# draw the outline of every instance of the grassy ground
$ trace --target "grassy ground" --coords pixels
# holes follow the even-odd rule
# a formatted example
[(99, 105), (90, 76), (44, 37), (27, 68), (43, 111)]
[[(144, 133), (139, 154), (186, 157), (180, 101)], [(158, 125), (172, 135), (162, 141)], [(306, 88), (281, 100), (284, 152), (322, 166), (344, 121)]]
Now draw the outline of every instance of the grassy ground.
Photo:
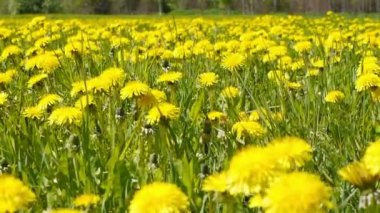
[[(331, 188), (331, 200), (335, 205), (329, 211), (344, 212), (358, 212), (360, 190), (343, 180), (337, 172), (347, 164), (362, 157), (369, 143), (377, 139), (379, 124), (379, 107), (373, 92), (380, 85), (372, 85), (371, 90), (358, 91), (355, 83), (361, 71), (378, 73), (380, 67), (365, 70), (363, 59), (372, 55), (379, 58), (378, 15), (369, 15), (367, 19), (336, 15), (316, 17), (260, 16), (221, 16), (212, 14), (203, 19), (193, 19), (192, 15), (186, 17), (128, 16), (95, 16), (49, 15), (47, 19), (30, 21), (34, 16), (3, 16), (1, 29), (9, 29), (9, 35), (1, 37), (0, 46), (2, 53), (2, 74), (14, 68), (16, 72), (9, 82), (0, 78), (1, 91), (9, 95), (1, 106), (0, 161), (4, 172), (16, 176), (29, 186), (38, 198), (27, 212), (40, 212), (47, 209), (64, 207), (73, 208), (73, 200), (80, 194), (93, 192), (102, 198), (96, 206), (87, 208), (86, 212), (126, 212), (135, 193), (143, 186), (156, 181), (170, 182), (178, 186), (189, 198), (189, 209), (193, 212), (259, 212), (259, 208), (249, 208), (245, 202), (251, 195), (230, 196), (228, 190), (221, 194), (202, 191), (202, 185), (206, 176), (228, 169), (230, 160), (241, 150), (249, 146), (266, 146), (275, 138), (294, 136), (304, 139), (312, 148), (309, 160), (285, 172), (303, 171), (318, 175), (325, 184)], [(243, 138), (232, 127), (241, 122), (255, 122), (267, 131), (260, 136), (248, 128), (241, 131)], [(171, 82), (159, 82), (159, 77), (165, 72), (161, 66), (170, 63), (169, 70), (181, 72), (183, 77)], [(73, 107), (80, 97), (89, 104), (76, 106), (81, 116), (70, 115), (74, 109), (58, 114), (58, 119), (51, 115), (64, 105)], [(179, 108), (179, 113), (172, 109), (158, 109), (158, 122), (148, 122), (153, 108), (163, 101)], [(45, 108), (37, 108), (45, 94), (56, 94), (61, 98)], [(150, 89), (135, 86), (127, 89), (132, 95), (124, 98), (121, 91), (134, 80), (144, 82)], [(218, 77), (207, 86), (200, 81), (200, 74), (213, 71)], [(340, 90), (345, 96), (332, 103), (324, 98), (331, 90)], [(121, 69), (123, 74), (112, 73), (116, 80), (100, 77), (105, 70), (114, 67)], [(230, 97), (222, 92), (228, 86), (235, 86), (239, 91), (237, 97)], [(48, 76), (28, 88), (28, 82), (33, 76), (44, 73)], [(223, 113), (217, 120), (209, 117), (211, 110)], [(296, 43), (309, 42), (304, 51), (297, 49)], [(158, 97), (153, 89), (163, 92), (167, 98)], [(31, 114), (26, 110), (33, 106), (38, 106)], [(56, 19), (65, 19), (63, 23), (55, 22)]]

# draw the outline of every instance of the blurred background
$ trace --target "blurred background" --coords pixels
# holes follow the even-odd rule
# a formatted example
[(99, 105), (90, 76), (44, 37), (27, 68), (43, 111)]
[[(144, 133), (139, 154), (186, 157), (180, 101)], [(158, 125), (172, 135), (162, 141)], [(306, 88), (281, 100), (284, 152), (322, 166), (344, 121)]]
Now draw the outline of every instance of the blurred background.
[(103, 14), (146, 14), (157, 13), (162, 14), (166, 13), (189, 14), (197, 14), (201, 13), (212, 14), (224, 14), (228, 13), (241, 14), (268, 13), (305, 13), (323, 13), (330, 10), (337, 12), (350, 12), (359, 13), (361, 12), (372, 13), (380, 11), (380, 0), (0, 0), (0, 14), (56, 13)]

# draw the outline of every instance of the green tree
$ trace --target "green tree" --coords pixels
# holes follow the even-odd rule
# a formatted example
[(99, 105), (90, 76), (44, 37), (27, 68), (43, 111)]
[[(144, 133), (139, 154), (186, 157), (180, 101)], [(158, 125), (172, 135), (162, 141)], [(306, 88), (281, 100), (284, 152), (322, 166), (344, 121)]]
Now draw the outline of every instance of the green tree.
[(44, 0), (17, 0), (19, 6), (18, 7), (17, 11), (22, 14), (25, 13), (39, 13), (43, 12), (43, 6)]
[(62, 8), (60, 2), (60, 0), (44, 0), (42, 7), (43, 12), (48, 13), (55, 13), (62, 12)]
[(219, 0), (220, 4), (220, 6), (224, 9), (230, 10), (233, 2), (233, 0)]

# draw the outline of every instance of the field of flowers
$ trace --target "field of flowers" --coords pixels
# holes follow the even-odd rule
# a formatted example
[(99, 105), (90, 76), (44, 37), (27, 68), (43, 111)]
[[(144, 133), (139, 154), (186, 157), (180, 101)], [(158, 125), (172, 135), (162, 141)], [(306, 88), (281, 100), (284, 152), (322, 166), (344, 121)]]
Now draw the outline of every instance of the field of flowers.
[(157, 17), (129, 18), (114, 17), (63, 19), (41, 17), (0, 20), (0, 212), (129, 212), (133, 213), (166, 212), (277, 212), (380, 212), (380, 194), (377, 183), (380, 179), (380, 68), (380, 21), (373, 18), (358, 18), (329, 13), (321, 17), (287, 16), (214, 17), (202, 18), (180, 17)]

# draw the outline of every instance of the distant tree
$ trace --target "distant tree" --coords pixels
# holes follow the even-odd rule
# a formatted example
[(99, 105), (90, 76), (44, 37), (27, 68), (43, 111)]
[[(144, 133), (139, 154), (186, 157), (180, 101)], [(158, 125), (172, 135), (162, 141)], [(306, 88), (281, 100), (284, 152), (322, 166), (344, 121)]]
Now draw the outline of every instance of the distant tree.
[(105, 14), (109, 13), (110, 9), (110, 4), (109, 0), (95, 0), (97, 1), (93, 1), (94, 7), (94, 13), (101, 14)]
[(219, 2), (220, 6), (224, 9), (230, 10), (232, 6), (233, 0), (219, 0)]
[(110, 0), (110, 13), (122, 14), (123, 13), (129, 13), (127, 14), (135, 13), (137, 8), (139, 4), (139, 1), (133, 0)]
[(17, 14), (18, 10), (17, 12), (18, 3), (17, 0), (0, 0), (0, 14)]
[(167, 0), (157, 0), (158, 4), (158, 11), (160, 15), (164, 13), (168, 13), (173, 9), (171, 8), (170, 7)]
[(55, 13), (62, 12), (62, 9), (61, 5), (60, 0), (44, 0), (44, 1), (42, 5), (42, 11), (45, 13)]
[(18, 5), (19, 5), (17, 10), (19, 11), (17, 12), (22, 14), (25, 13), (39, 13), (43, 12), (43, 5), (44, 1), (42, 0), (17, 0)]

